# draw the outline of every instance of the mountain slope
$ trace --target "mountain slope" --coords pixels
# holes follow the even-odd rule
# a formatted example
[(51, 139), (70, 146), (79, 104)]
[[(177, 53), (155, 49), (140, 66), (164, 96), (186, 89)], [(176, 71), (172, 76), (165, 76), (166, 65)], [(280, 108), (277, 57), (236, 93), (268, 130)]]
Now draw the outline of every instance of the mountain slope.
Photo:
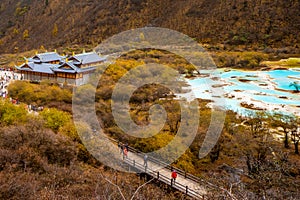
[(184, 33), (195, 38), (200, 42), (214, 44), (225, 44), (230, 46), (243, 45), (254, 48), (262, 48), (269, 46), (277, 48), (288, 47), (294, 49), (299, 52), (300, 36), (300, 4), (299, 0), (233, 0), (191, 0), (181, 1), (163, 0), (97, 0), (93, 1), (79, 0), (2, 0), (0, 4), (0, 52), (11, 52), (15, 50), (21, 51), (38, 48), (42, 45), (48, 48), (56, 48), (60, 46), (67, 46), (76, 44), (95, 46), (104, 39), (122, 31), (134, 28), (148, 26), (156, 26), (170, 28)]

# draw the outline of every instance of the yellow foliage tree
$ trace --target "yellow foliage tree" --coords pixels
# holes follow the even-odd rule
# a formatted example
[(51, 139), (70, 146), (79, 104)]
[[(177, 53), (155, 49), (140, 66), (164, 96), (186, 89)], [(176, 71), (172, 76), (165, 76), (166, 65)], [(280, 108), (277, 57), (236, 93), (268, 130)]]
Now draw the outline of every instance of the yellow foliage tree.
[(52, 32), (52, 34), (55, 38), (57, 36), (58, 32), (58, 27), (56, 23), (55, 22)]
[(26, 30), (24, 30), (23, 35), (23, 39), (25, 40), (29, 38), (29, 32), (26, 28)]
[(16, 28), (13, 29), (13, 34), (15, 34), (15, 35), (19, 34), (19, 30)]

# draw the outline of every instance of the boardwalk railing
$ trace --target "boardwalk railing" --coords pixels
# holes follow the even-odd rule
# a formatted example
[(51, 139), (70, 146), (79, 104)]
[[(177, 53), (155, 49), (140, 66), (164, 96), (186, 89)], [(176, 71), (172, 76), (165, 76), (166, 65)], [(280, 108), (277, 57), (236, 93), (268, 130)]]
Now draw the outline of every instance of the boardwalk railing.
[[(200, 198), (204, 198), (203, 195), (196, 191), (194, 189), (182, 184), (177, 181), (174, 183), (170, 176), (167, 177), (158, 171), (154, 170), (148, 166), (146, 166), (140, 161), (133, 159), (129, 157), (124, 157), (124, 162), (125, 162), (130, 166), (142, 172), (146, 173), (156, 179), (167, 184), (176, 189), (190, 196), (198, 199)], [(203, 181), (202, 179), (186, 172), (178, 168), (171, 166), (164, 162), (153, 157), (149, 156), (148, 155), (147, 161), (150, 162), (155, 163), (155, 164), (171, 171), (176, 170), (177, 173), (186, 179), (190, 180), (200, 185)], [(127, 147), (128, 151), (134, 154), (140, 158), (139, 160), (143, 160), (145, 153), (142, 152), (129, 146)], [(115, 140), (111, 138), (109, 138), (113, 143), (118, 144), (118, 141)]]
[[(188, 179), (192, 180), (196, 182), (202, 182), (201, 178), (200, 178), (188, 173), (185, 171), (175, 167), (171, 166), (168, 164), (160, 160), (150, 156), (148, 157), (148, 161), (150, 161), (160, 166), (166, 166), (163, 168), (169, 169), (171, 171), (176, 170), (177, 173), (183, 176)], [(128, 150), (138, 155), (143, 158), (143, 156), (146, 154), (142, 152), (129, 146), (128, 145)]]
[(167, 184), (176, 189), (192, 197), (197, 198), (197, 199), (202, 197), (202, 194), (201, 194), (194, 190), (190, 188), (186, 185), (184, 185), (178, 182), (174, 183), (172, 179), (171, 178), (164, 175), (159, 172), (154, 170), (149, 167), (143, 165), (135, 160), (125, 157), (124, 160), (126, 163), (142, 172), (146, 173), (156, 179)]

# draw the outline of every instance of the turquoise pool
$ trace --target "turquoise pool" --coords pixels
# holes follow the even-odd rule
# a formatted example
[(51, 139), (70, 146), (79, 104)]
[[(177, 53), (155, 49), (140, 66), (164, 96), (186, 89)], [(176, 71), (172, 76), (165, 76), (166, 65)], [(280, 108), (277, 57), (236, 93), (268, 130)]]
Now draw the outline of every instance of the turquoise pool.
[[(219, 69), (210, 77), (198, 78), (191, 80), (187, 80), (191, 87), (194, 94), (197, 98), (208, 99), (212, 99), (216, 96), (226, 99), (225, 105), (218, 105), (228, 109), (229, 109), (244, 113), (248, 110), (240, 106), (241, 102), (253, 103), (261, 106), (265, 106), (267, 110), (273, 108), (280, 109), (289, 106), (293, 112), (300, 112), (300, 94), (291, 92), (295, 89), (289, 85), (295, 81), (300, 81), (300, 71), (291, 69), (287, 70), (261, 71), (242, 71), (236, 70), (224, 71), (223, 69)], [(223, 100), (221, 104), (225, 104)], [(218, 87), (218, 90), (214, 89)]]

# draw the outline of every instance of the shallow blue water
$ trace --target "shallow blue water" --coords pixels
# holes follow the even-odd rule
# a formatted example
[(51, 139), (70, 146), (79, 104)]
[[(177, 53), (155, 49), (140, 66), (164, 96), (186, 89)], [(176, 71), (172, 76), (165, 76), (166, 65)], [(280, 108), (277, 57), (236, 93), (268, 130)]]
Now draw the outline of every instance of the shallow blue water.
[(299, 101), (284, 99), (279, 98), (275, 96), (265, 96), (257, 95), (253, 95), (253, 99), (255, 100), (262, 101), (268, 103), (274, 104), (291, 105), (296, 105), (300, 104), (300, 102)]
[(275, 70), (271, 71), (268, 71), (263, 73), (270, 75), (272, 78), (277, 79), (287, 78), (288, 76), (292, 76), (299, 77), (300, 79), (300, 71), (288, 70)]
[(285, 90), (294, 90), (294, 88), (292, 87), (290, 87), (290, 83), (294, 82), (295, 81), (299, 81), (300, 83), (300, 80), (298, 80), (291, 77), (293, 77), (300, 78), (300, 71), (290, 70), (273, 70), (275, 71), (270, 71), (265, 73), (270, 76), (273, 80), (275, 84), (276, 82), (277, 88)]
[[(252, 100), (264, 102), (270, 105), (272, 104), (280, 106), (289, 105), (293, 105), (300, 106), (300, 94), (294, 94), (289, 92), (295, 88), (290, 87), (290, 83), (296, 81), (300, 81), (300, 71), (296, 70), (285, 70), (263, 71), (244, 71), (232, 70), (228, 72), (224, 72), (221, 68), (217, 76), (221, 78), (223, 85), (225, 81), (227, 85), (222, 87), (223, 91), (222, 95), (223, 94), (229, 94), (240, 91), (244, 95), (251, 98)], [(212, 96), (216, 96), (221, 94), (214, 94), (214, 88), (211, 86), (222, 83), (218, 81), (213, 81), (208, 78), (198, 78), (193, 80), (188, 80), (189, 84), (190, 84), (196, 97), (206, 99), (212, 99)], [(226, 99), (226, 105), (222, 106), (243, 113), (248, 110), (240, 106), (240, 104), (244, 99)], [(251, 80), (248, 82), (242, 82), (238, 80), (243, 79)], [(279, 91), (275, 89), (272, 89), (273, 87), (287, 91)], [(262, 84), (267, 84), (270, 86), (265, 86)]]

